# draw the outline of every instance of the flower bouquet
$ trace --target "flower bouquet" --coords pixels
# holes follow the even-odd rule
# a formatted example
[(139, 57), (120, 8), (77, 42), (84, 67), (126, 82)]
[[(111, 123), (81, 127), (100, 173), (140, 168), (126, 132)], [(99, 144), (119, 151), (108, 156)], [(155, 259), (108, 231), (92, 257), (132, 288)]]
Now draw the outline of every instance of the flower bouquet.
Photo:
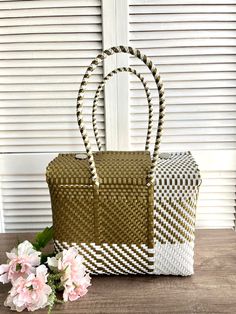
[[(52, 238), (53, 229), (48, 227), (42, 232), (37, 234), (33, 242), (26, 241), (19, 243), (17, 247), (12, 249), (10, 253), (6, 253), (8, 259), (6, 264), (0, 265), (0, 282), (5, 284), (10, 282), (12, 286), (6, 299), (4, 305), (9, 307), (13, 310), (20, 312), (24, 310), (33, 311), (48, 306), (48, 313), (51, 313), (54, 304), (58, 302), (63, 303), (69, 300), (73, 301), (83, 296), (87, 293), (87, 289), (90, 285), (90, 276), (86, 271), (83, 262), (83, 257), (79, 255), (77, 249), (72, 247), (57, 254), (53, 253), (48, 254), (41, 252)], [(61, 295), (60, 299), (57, 295)]]

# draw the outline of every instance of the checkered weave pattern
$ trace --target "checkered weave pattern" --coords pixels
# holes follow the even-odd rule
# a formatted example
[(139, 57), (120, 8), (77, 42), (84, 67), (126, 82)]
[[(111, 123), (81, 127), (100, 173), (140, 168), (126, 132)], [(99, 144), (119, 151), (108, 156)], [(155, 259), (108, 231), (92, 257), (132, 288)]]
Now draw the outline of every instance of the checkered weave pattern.
[[(158, 154), (163, 126), (165, 105), (164, 88), (159, 74), (155, 66), (149, 58), (136, 49), (129, 47), (120, 46), (110, 48), (97, 56), (88, 67), (81, 84), (77, 101), (77, 113), (78, 123), (85, 146), (86, 152), (85, 159), (75, 154), (59, 154), (47, 167), (46, 176), (51, 198), (53, 219), (55, 250), (60, 251), (71, 246), (76, 247), (85, 260), (85, 265), (90, 274), (151, 274), (180, 275), (185, 276), (193, 274), (194, 237), (196, 209), (199, 187), (201, 183), (199, 169), (190, 152)], [(106, 81), (116, 73), (125, 71), (135, 74), (141, 81), (145, 90), (148, 101), (149, 113), (149, 120), (145, 151), (137, 152), (92, 152), (86, 129), (84, 125), (82, 111), (85, 88), (92, 73), (101, 61), (115, 53), (128, 53), (137, 57), (144, 62), (150, 70), (156, 83), (159, 94), (159, 118), (153, 156), (147, 151), (150, 141), (153, 110), (151, 102), (150, 92), (144, 79), (134, 68), (118, 68), (109, 73), (99, 85), (95, 96), (93, 108), (93, 125), (98, 148), (101, 149), (95, 116), (98, 97)]]
[(61, 154), (50, 163), (47, 169), (47, 181), (49, 186), (52, 205), (55, 245), (56, 249), (75, 245), (84, 257), (87, 269), (94, 274), (104, 273), (109, 274), (128, 274), (153, 272), (154, 248), (154, 210), (153, 187), (146, 184), (147, 174), (151, 165), (150, 152), (96, 152), (94, 158), (100, 180), (99, 194), (94, 188), (89, 172), (88, 161), (76, 159), (76, 154)]
[(197, 200), (201, 179), (199, 169), (190, 152), (182, 152), (180, 153), (172, 153), (168, 154), (168, 158), (159, 158), (158, 163), (158, 169), (155, 176), (154, 197), (154, 225), (155, 259), (154, 274), (189, 275), (193, 273), (194, 237)]
[[(133, 244), (132, 236), (136, 239), (135, 235), (130, 235), (130, 244), (126, 233), (125, 240), (126, 244), (122, 243), (124, 238), (110, 238), (110, 229), (106, 230), (100, 244), (94, 242), (94, 228), (93, 191), (85, 187), (91, 186), (88, 178), (78, 177), (75, 171), (69, 173), (68, 158), (78, 164), (80, 173), (86, 176), (86, 168), (80, 166), (86, 161), (74, 159), (75, 155), (60, 155), (65, 163), (64, 167), (56, 166), (54, 160), (49, 167), (47, 172), (51, 183), (51, 192), (55, 187), (55, 181), (57, 181), (62, 194), (55, 194), (52, 199), (55, 235), (55, 246), (58, 251), (74, 245), (85, 258), (85, 264), (89, 272), (93, 274), (128, 274), (143, 273), (187, 276), (193, 274), (194, 238), (196, 209), (198, 192), (201, 181), (199, 169), (190, 152), (169, 153), (167, 158), (163, 158), (161, 153), (158, 163), (158, 170), (155, 176), (153, 226), (153, 234), (154, 246), (149, 248), (147, 244)], [(114, 217), (112, 228), (116, 229), (124, 225), (127, 219), (134, 219), (133, 214), (119, 218), (114, 212), (111, 217)], [(109, 220), (111, 204), (104, 208), (107, 214), (102, 213), (100, 222), (101, 230), (106, 229), (104, 222), (106, 220), (110, 224)], [(105, 171), (105, 176), (110, 176), (110, 170), (115, 160), (110, 160)], [(133, 190), (126, 190), (126, 196), (132, 204), (135, 198), (131, 197)], [(58, 180), (58, 172), (63, 170), (65, 179)], [(142, 213), (139, 220), (145, 220), (144, 210), (140, 208)], [(57, 173), (54, 182), (52, 171), (51, 166)], [(76, 233), (83, 236), (84, 243), (81, 238), (76, 240)], [(95, 159), (102, 160), (98, 153), (95, 153)], [(79, 185), (83, 181), (84, 189)], [(117, 192), (115, 199), (118, 199), (119, 192)], [(63, 207), (71, 209), (64, 211)], [(64, 181), (67, 177), (67, 185)], [(81, 203), (81, 199), (87, 201)], [(110, 179), (107, 177), (103, 182)], [(62, 235), (56, 234), (61, 231)], [(79, 168), (83, 168), (84, 172)]]

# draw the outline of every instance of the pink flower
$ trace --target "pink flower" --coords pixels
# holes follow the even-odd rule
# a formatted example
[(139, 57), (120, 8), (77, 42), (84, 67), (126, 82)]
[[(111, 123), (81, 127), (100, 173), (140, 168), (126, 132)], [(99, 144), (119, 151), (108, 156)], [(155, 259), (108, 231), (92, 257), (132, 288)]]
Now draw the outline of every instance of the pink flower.
[(13, 310), (20, 312), (26, 309), (29, 311), (34, 311), (38, 309), (43, 308), (48, 305), (49, 295), (51, 294), (52, 290), (50, 286), (46, 284), (47, 282), (47, 269), (45, 265), (41, 265), (36, 268), (36, 274), (31, 274), (26, 278), (20, 277), (15, 281), (13, 283), (13, 288), (9, 291), (9, 295), (3, 305), (8, 306)]
[(64, 286), (63, 299), (65, 302), (69, 300), (72, 301), (74, 301), (83, 296), (88, 292), (87, 288), (91, 285), (90, 281), (91, 281), (89, 274), (86, 274), (80, 281), (79, 283), (75, 283), (69, 284), (65, 283)]
[(8, 258), (8, 264), (4, 264), (0, 265), (0, 282), (5, 283), (12, 282), (16, 280), (17, 278), (22, 277), (26, 278), (30, 274), (35, 272), (35, 267), (40, 264), (40, 258), (41, 252), (34, 250), (33, 245), (28, 241), (24, 241), (18, 245), (18, 247), (13, 249), (10, 253), (7, 252), (6, 254)]
[(55, 270), (56, 268), (60, 272), (62, 272), (61, 283), (64, 287), (64, 291), (63, 296), (64, 301), (69, 301), (67, 300), (73, 301), (81, 297), (87, 293), (87, 289), (90, 284), (91, 279), (89, 275), (86, 271), (84, 264), (83, 265), (84, 260), (82, 256), (78, 254), (77, 248), (72, 247), (67, 250), (64, 250), (56, 255), (56, 257), (48, 258), (48, 263), (49, 267)]

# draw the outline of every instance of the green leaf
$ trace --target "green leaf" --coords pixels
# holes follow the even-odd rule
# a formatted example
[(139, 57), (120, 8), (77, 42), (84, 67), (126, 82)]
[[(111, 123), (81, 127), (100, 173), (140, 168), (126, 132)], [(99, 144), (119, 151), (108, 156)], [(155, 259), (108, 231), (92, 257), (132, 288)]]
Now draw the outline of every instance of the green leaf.
[(35, 240), (32, 244), (36, 250), (40, 250), (46, 246), (53, 237), (53, 227), (51, 226), (52, 227), (47, 227), (41, 232), (36, 235)]

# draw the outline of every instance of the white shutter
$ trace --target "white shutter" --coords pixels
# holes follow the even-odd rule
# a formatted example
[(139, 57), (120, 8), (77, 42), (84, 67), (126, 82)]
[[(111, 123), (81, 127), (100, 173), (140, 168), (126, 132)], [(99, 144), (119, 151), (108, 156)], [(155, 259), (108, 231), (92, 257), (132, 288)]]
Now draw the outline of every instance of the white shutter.
[[(102, 27), (101, 0), (47, 0), (39, 1), (0, 1), (0, 37), (1, 43), (0, 60), (0, 152), (4, 153), (1, 157), (1, 192), (0, 223), (4, 231), (25, 231), (41, 229), (51, 223), (51, 215), (48, 190), (45, 181), (45, 169), (48, 162), (59, 152), (83, 151), (84, 148), (76, 120), (76, 100), (80, 82), (85, 71), (90, 62), (102, 50)], [(94, 149), (95, 142), (92, 131), (91, 114), (92, 101), (98, 82), (102, 79), (103, 69), (99, 67), (88, 85), (84, 109), (85, 119)], [(97, 119), (102, 143), (105, 144), (104, 115), (102, 99), (99, 103)]]
[[(167, 105), (165, 126), (161, 149), (163, 151), (176, 151), (191, 150), (199, 163), (202, 170), (203, 183), (201, 189), (197, 214), (197, 226), (201, 228), (232, 228), (234, 225), (236, 181), (236, 86), (235, 47), (236, 43), (235, 28), (235, 17), (236, 5), (235, 1), (165, 0), (129, 0), (129, 27), (130, 45), (141, 49), (157, 64), (166, 87), (166, 101)], [(130, 102), (131, 106), (130, 123), (130, 149), (143, 149), (147, 124), (147, 110), (145, 94), (141, 89), (141, 84), (132, 76), (130, 80)], [(158, 104), (151, 76), (147, 76), (148, 70), (136, 58), (131, 58), (130, 62), (131, 66), (136, 66), (140, 72), (145, 74), (153, 91), (154, 105)]]
[[(233, 228), (235, 218), (236, 160), (236, 99), (235, 86), (236, 70), (235, 43), (235, 16), (236, 6), (234, 0), (79, 0), (52, 0), (16, 1), (0, 1), (0, 38), (1, 42), (0, 59), (0, 159), (0, 229), (7, 232), (36, 231), (51, 223), (51, 214), (48, 190), (45, 181), (45, 169), (48, 162), (59, 152), (84, 151), (76, 120), (75, 110), (77, 93), (82, 76), (91, 59), (103, 48), (108, 48), (113, 45), (128, 44), (141, 49), (158, 65), (166, 87), (167, 110), (165, 128), (161, 151), (172, 151), (191, 150), (199, 163), (203, 178), (197, 214), (197, 228)], [(147, 124), (147, 108), (141, 85), (134, 77), (130, 75), (130, 90), (128, 90), (127, 74), (121, 74), (105, 89), (106, 121), (101, 98), (97, 117), (102, 143), (110, 149), (143, 149)], [(92, 98), (103, 73), (102, 67), (98, 67), (89, 84), (84, 112), (89, 134), (94, 148), (95, 141), (92, 136), (91, 115)], [(130, 65), (137, 67), (150, 83), (156, 106), (157, 102), (153, 83), (147, 69), (134, 58), (130, 58)], [(105, 72), (128, 63), (127, 56), (117, 56), (105, 63)], [(107, 126), (105, 131), (104, 120)]]
[(51, 225), (51, 207), (48, 189), (45, 179), (45, 170), (46, 166), (57, 154), (46, 154), (30, 153), (28, 154), (12, 154), (2, 157), (1, 164), (1, 175), (3, 214), (3, 229), (6, 232), (23, 232), (41, 230), (46, 226)]

